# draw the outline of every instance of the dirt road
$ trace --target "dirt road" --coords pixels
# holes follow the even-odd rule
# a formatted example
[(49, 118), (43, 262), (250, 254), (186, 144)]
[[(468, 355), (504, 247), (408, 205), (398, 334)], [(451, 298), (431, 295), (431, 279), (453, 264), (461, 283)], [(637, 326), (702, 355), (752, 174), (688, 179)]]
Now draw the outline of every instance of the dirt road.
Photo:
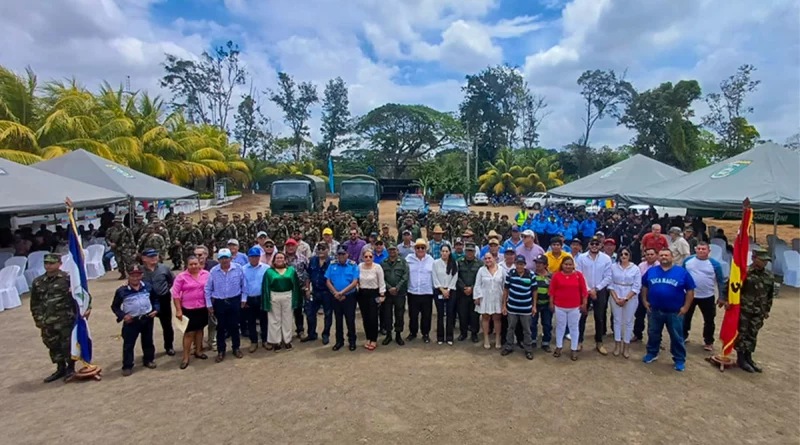
[[(97, 363), (104, 367), (103, 382), (41, 384), (41, 379), (51, 372), (51, 364), (30, 316), (27, 294), (22, 307), (0, 313), (2, 364), (0, 368), (0, 413), (4, 443), (17, 445), (79, 442), (85, 445), (120, 443), (175, 444), (492, 444), (796, 444), (800, 442), (800, 388), (798, 378), (800, 343), (800, 292), (784, 287), (760, 336), (756, 357), (765, 367), (764, 375), (749, 375), (735, 369), (722, 374), (702, 360), (706, 356), (698, 342), (689, 343), (686, 373), (674, 372), (668, 353), (652, 365), (641, 364), (644, 346), (636, 343), (631, 359), (603, 357), (587, 347), (577, 362), (540, 353), (529, 363), (518, 350), (506, 358), (468, 342), (449, 347), (417, 342), (403, 346), (380, 346), (373, 353), (365, 350), (333, 352), (320, 344), (297, 344), (294, 352), (274, 354), (263, 350), (215, 365), (212, 360), (192, 362), (187, 370), (179, 370), (179, 358), (163, 355), (160, 327), (156, 326), (157, 370), (141, 368), (139, 347), (133, 376), (122, 378), (120, 328), (109, 308), (114, 289), (121, 284), (113, 272), (90, 284), (95, 301), (91, 323)], [(359, 319), (359, 344), (364, 338)], [(696, 314), (695, 332), (702, 322)], [(383, 205), (394, 211), (393, 201)], [(590, 319), (586, 331), (594, 331)]]

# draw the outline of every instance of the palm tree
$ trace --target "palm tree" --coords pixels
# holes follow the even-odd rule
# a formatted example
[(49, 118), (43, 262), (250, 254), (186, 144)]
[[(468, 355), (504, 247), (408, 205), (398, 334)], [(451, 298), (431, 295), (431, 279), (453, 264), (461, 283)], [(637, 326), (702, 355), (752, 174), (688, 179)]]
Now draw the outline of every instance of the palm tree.
[(520, 188), (514, 181), (521, 178), (523, 169), (521, 167), (513, 165), (513, 155), (509, 149), (504, 149), (499, 151), (494, 163), (486, 161), (485, 166), (485, 173), (478, 178), (480, 186), (479, 191), (497, 195), (507, 193), (514, 195), (520, 193)]
[[(478, 178), (480, 186), (480, 191), (497, 194), (508, 193), (514, 195), (540, 191), (544, 192), (551, 188), (563, 185), (563, 171), (559, 167), (554, 157), (542, 152), (531, 158), (530, 156), (522, 159), (515, 159), (514, 153), (506, 148), (498, 152), (497, 157), (494, 163), (486, 162), (486, 172)], [(522, 160), (525, 164), (532, 163), (532, 165), (520, 165)]]

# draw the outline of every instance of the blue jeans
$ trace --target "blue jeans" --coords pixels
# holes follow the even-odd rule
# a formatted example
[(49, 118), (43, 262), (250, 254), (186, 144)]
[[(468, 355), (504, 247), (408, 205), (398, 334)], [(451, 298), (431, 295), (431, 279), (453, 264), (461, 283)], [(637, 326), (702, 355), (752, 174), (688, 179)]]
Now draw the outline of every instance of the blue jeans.
[(536, 345), (537, 341), (538, 323), (541, 317), (542, 333), (542, 346), (549, 346), (552, 336), (552, 326), (553, 312), (550, 310), (549, 305), (537, 305), (537, 313), (532, 317), (531, 326), (531, 331), (532, 343)]
[(122, 369), (132, 369), (134, 365), (134, 348), (137, 340), (141, 335), (141, 345), (143, 353), (143, 363), (149, 363), (154, 361), (155, 353), (155, 349), (153, 337), (154, 327), (154, 320), (146, 316), (134, 319), (131, 323), (127, 323), (123, 322), (121, 331), (123, 340), (123, 362)]
[(236, 296), (231, 298), (221, 299), (212, 298), (212, 305), (217, 322), (217, 331), (216, 335), (217, 343), (217, 352), (224, 354), (226, 351), (226, 339), (227, 335), (231, 335), (232, 347), (233, 351), (240, 350), (240, 337), (239, 322), (241, 306), (241, 296)]
[(305, 312), (307, 317), (308, 331), (309, 338), (317, 339), (317, 315), (320, 308), (323, 308), (324, 320), (324, 325), (322, 335), (325, 338), (329, 338), (332, 324), (333, 307), (332, 304), (333, 296), (328, 292), (317, 292), (312, 294), (312, 300), (306, 301)]
[(685, 362), (686, 356), (686, 352), (683, 335), (683, 317), (676, 312), (668, 312), (652, 309), (648, 314), (648, 340), (646, 348), (648, 354), (655, 356), (659, 354), (662, 337), (662, 332), (665, 325), (670, 339), (670, 350), (674, 363), (681, 363)]
[(343, 318), (346, 323), (348, 340), (349, 344), (355, 345), (357, 339), (355, 322), (356, 302), (356, 292), (352, 292), (345, 296), (344, 300), (340, 301), (334, 298), (332, 300), (332, 305), (335, 316), (336, 326), (336, 344), (344, 344), (344, 333)]

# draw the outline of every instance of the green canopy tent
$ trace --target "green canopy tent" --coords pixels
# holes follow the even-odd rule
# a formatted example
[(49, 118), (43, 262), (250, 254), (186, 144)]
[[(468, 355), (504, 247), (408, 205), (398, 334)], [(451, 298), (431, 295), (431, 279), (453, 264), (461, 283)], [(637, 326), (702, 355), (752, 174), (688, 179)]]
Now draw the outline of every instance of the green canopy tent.
[(621, 195), (636, 189), (660, 182), (673, 180), (687, 174), (678, 169), (643, 155), (638, 154), (585, 177), (556, 188), (549, 190), (549, 193), (558, 196), (582, 199), (601, 199), (610, 198), (619, 200)]

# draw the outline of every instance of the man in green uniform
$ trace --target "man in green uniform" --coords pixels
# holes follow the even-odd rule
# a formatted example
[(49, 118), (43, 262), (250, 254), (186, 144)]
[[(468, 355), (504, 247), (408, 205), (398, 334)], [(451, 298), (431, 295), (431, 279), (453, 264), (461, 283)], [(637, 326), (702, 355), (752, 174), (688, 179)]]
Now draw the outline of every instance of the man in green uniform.
[[(146, 231), (137, 247), (136, 251), (141, 252), (149, 248), (155, 249), (156, 251), (161, 252), (165, 250), (166, 246), (166, 242), (162, 236), (156, 232), (156, 227), (153, 223), (146, 227)], [(133, 264), (133, 260), (128, 265), (128, 266)]]
[(145, 226), (144, 221), (144, 216), (136, 214), (134, 218), (134, 223), (131, 229), (133, 234), (134, 242), (138, 243), (141, 237), (144, 233)]
[(220, 218), (219, 225), (215, 225), (215, 245), (219, 248), (223, 248), (227, 245), (227, 241), (231, 239), (238, 239), (238, 232), (236, 226), (228, 221), (228, 214), (223, 214)]
[(384, 273), (386, 287), (385, 300), (379, 309), (383, 328), (386, 332), (382, 345), (388, 345), (392, 340), (392, 331), (394, 330), (396, 343), (401, 346), (405, 344), (402, 335), (404, 327), (405, 308), (409, 277), (409, 267), (405, 259), (400, 256), (396, 245), (390, 238), (387, 242), (388, 257), (380, 263)]
[(154, 228), (156, 233), (162, 237), (164, 241), (163, 246), (159, 249), (157, 249), (159, 253), (159, 258), (161, 262), (167, 259), (168, 250), (172, 245), (170, 235), (162, 220), (161, 222), (158, 217), (154, 217), (153, 223), (151, 224)]
[(192, 255), (196, 246), (203, 244), (203, 236), (199, 229), (193, 224), (191, 219), (188, 218), (183, 221), (183, 226), (177, 237), (177, 241), (178, 246), (181, 250), (182, 259)]
[(366, 217), (365, 221), (362, 222), (361, 227), (361, 233), (366, 234), (377, 233), (379, 229), (378, 228), (378, 223), (376, 220), (374, 212), (370, 211)]
[[(71, 282), (68, 274), (60, 270), (61, 260), (57, 254), (47, 254), (44, 259), (45, 274), (34, 279), (31, 286), (30, 308), (36, 326), (40, 329), (43, 342), (48, 349), (52, 362), (56, 364), (56, 371), (44, 379), (45, 384), (63, 377), (66, 382), (74, 373), (74, 363), (71, 358), (71, 337), (77, 314), (77, 307), (71, 293)], [(84, 315), (89, 317), (91, 310), (91, 305)]]
[(765, 267), (771, 259), (769, 252), (765, 249), (759, 248), (752, 251), (752, 265), (748, 268), (747, 275), (741, 291), (739, 327), (735, 348), (737, 352), (737, 365), (746, 372), (762, 372), (761, 367), (753, 360), (752, 355), (755, 350), (758, 332), (762, 328), (764, 320), (768, 319), (773, 301), (774, 287), (774, 275)]
[(113, 226), (108, 229), (106, 233), (106, 239), (115, 257), (118, 269), (121, 273), (119, 280), (127, 278), (125, 272), (130, 264), (133, 264), (136, 248), (132, 231), (123, 225), (121, 217), (115, 217)]

